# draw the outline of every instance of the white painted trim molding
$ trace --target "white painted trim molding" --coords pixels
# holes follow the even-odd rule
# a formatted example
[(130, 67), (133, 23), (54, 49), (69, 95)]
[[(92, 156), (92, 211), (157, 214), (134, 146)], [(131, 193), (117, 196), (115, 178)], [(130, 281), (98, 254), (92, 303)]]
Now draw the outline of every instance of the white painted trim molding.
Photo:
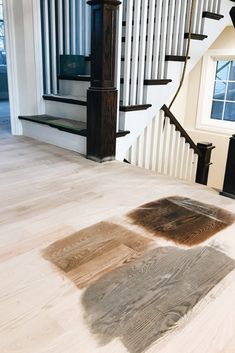
[(15, 33), (13, 7), (13, 2), (10, 0), (3, 0), (4, 23), (5, 29), (6, 51), (7, 61), (8, 83), (9, 96), (10, 108), (10, 112), (11, 130), (13, 135), (22, 135), (22, 127), (21, 123), (18, 118), (19, 112), (18, 78), (17, 71), (17, 57), (15, 49), (16, 49), (15, 40)]
[[(38, 0), (17, 0), (17, 5), (14, 0), (3, 0), (4, 20), (5, 24), (6, 36), (7, 65), (8, 73), (9, 95), (12, 135), (22, 135), (23, 131), (21, 122), (18, 118), (19, 115), (24, 115), (43, 114), (45, 111), (45, 104), (42, 98), (43, 90), (43, 73), (41, 39), (40, 5)], [(17, 14), (16, 5), (19, 6), (20, 11)]]

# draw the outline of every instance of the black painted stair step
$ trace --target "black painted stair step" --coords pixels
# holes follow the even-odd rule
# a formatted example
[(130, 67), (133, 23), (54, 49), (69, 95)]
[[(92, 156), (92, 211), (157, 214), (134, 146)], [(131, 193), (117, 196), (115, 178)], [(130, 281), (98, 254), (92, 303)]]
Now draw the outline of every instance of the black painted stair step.
[(63, 80), (81, 81), (85, 82), (89, 82), (91, 80), (91, 76), (89, 75), (57, 75), (58, 79)]
[[(166, 61), (182, 62), (185, 62), (186, 60), (186, 56), (174, 55), (166, 55), (165, 58)], [(187, 58), (190, 59), (190, 57)]]
[(73, 96), (69, 96), (59, 95), (60, 94), (54, 95), (52, 94), (46, 95), (44, 93), (43, 97), (45, 100), (50, 101), (54, 101), (64, 103), (79, 105), (83, 106), (87, 106), (86, 97), (82, 97), (78, 98)]
[(136, 105), (131, 105), (123, 106), (125, 105), (120, 105), (120, 111), (126, 112), (137, 111), (142, 110), (146, 110), (152, 106), (151, 104), (140, 104)]
[[(36, 115), (32, 116), (19, 116), (19, 119), (28, 121), (52, 127), (62, 131), (85, 137), (87, 136), (87, 125), (85, 122), (77, 121), (78, 120), (60, 118), (48, 115)], [(130, 133), (130, 131), (118, 130), (120, 131), (116, 133), (116, 137), (123, 137)]]
[[(83, 100), (77, 98), (72, 96), (52, 95), (43, 95), (43, 97), (45, 100), (52, 101), (69, 104), (73, 104), (78, 105), (87, 106), (87, 104), (86, 97), (83, 97)], [(143, 104), (123, 106), (121, 103), (119, 110), (122, 111), (127, 112), (132, 111), (145, 110), (152, 106), (150, 105), (152, 104)]]
[(144, 81), (144, 85), (166, 85), (172, 82), (172, 80), (170, 79), (145, 79)]
[(215, 13), (206, 11), (204, 11), (202, 15), (203, 18), (207, 18), (215, 20), (219, 20), (223, 18), (224, 18), (224, 16), (220, 14)]
[[(207, 38), (208, 38), (208, 36), (203, 34), (192, 33), (191, 35), (191, 39), (196, 40), (203, 40)], [(189, 33), (185, 33), (185, 34), (184, 38), (187, 39), (189, 38)]]
[[(145, 79), (144, 81), (144, 85), (165, 85), (173, 81), (170, 79)], [(125, 83), (124, 82), (124, 80), (122, 77), (121, 79), (121, 84)], [(131, 78), (129, 81), (130, 85), (131, 83)]]
[[(144, 81), (144, 85), (165, 85), (173, 81), (170, 79), (145, 79)], [(77, 80), (77, 76), (72, 75), (68, 75), (66, 76), (58, 76), (58, 78), (64, 80), (78, 81), (82, 81), (84, 80), (78, 79)], [(86, 76), (86, 80), (83, 81), (90, 81), (91, 79), (91, 77), (90, 76)], [(120, 81), (122, 85), (124, 83), (124, 79), (122, 77)], [(46, 96), (52, 96), (50, 95), (43, 95)], [(53, 100), (53, 98), (51, 98), (49, 99)], [(45, 99), (47, 99), (46, 97)], [(80, 79), (80, 76), (79, 77)]]

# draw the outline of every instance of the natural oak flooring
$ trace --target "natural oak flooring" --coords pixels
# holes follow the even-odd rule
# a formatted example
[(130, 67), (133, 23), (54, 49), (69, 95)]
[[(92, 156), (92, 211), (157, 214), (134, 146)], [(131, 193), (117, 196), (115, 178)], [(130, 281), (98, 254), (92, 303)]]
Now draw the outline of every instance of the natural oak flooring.
[[(219, 207), (235, 214), (235, 201), (220, 196), (212, 190), (198, 185), (192, 185), (119, 162), (96, 164), (72, 152), (25, 138), (0, 135), (0, 349), (0, 353), (124, 353), (144, 350), (148, 353), (234, 353), (235, 319), (235, 273), (233, 266), (235, 255), (235, 227), (233, 223), (196, 246), (177, 244), (171, 239), (151, 235), (141, 226), (136, 225), (127, 215), (140, 206), (158, 200), (176, 195)], [(150, 242), (147, 248), (137, 250), (120, 240), (115, 246), (118, 251), (112, 252), (114, 239), (107, 240), (111, 246), (108, 251), (100, 253), (98, 265), (91, 262), (92, 274), (113, 260), (116, 266), (103, 277), (99, 277), (91, 284), (87, 269), (82, 267), (84, 276), (78, 283), (87, 283), (87, 288), (80, 289), (68, 275), (77, 259), (72, 260), (72, 266), (64, 257), (63, 268), (45, 258), (45, 249), (52, 249), (53, 245), (86, 229), (101, 223), (116, 224), (118, 230), (125, 228), (127, 233), (137, 234)], [(118, 282), (108, 283), (105, 293), (110, 313), (104, 307), (101, 296), (95, 303), (94, 298), (103, 292), (103, 282), (115, 275)], [(156, 314), (167, 319), (156, 321), (153, 326), (144, 325)], [(125, 251), (128, 261), (116, 268), (119, 258)], [(112, 319), (111, 334), (102, 317), (102, 312), (108, 320)], [(163, 306), (161, 311), (148, 310), (155, 302)], [(163, 284), (157, 288), (151, 279), (155, 274)], [(119, 322), (123, 314), (125, 321), (123, 328), (115, 324), (114, 317)], [(119, 308), (122, 302), (126, 310), (116, 312), (114, 307)], [(130, 252), (138, 253), (137, 258), (129, 259)], [(168, 300), (161, 301), (157, 289)], [(102, 257), (107, 255), (109, 259), (105, 265)], [(133, 316), (133, 322), (128, 316), (128, 309)], [(131, 277), (127, 279), (124, 270), (129, 272)], [(116, 295), (115, 288), (120, 289), (120, 296)], [(140, 316), (134, 313), (136, 304)], [(181, 284), (185, 286), (185, 292), (180, 289)], [(138, 272), (132, 270), (135, 263)], [(143, 267), (144, 258), (149, 259)], [(96, 294), (90, 288), (97, 288)], [(164, 325), (159, 329), (160, 321)], [(129, 330), (127, 335), (124, 328)]]
[(233, 223), (235, 219), (235, 215), (220, 208), (187, 198), (175, 196), (155, 201), (141, 206), (129, 214), (129, 217), (137, 224), (150, 231), (156, 236), (160, 236), (173, 241), (177, 243), (190, 246), (199, 244), (201, 243)]

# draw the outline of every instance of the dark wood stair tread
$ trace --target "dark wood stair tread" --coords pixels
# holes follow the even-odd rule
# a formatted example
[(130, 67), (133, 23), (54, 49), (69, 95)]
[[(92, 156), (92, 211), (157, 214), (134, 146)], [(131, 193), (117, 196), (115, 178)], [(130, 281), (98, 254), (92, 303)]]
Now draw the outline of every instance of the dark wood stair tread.
[[(196, 40), (203, 40), (207, 38), (208, 38), (208, 36), (203, 34), (192, 33), (191, 35), (191, 39)], [(189, 38), (189, 33), (185, 33), (185, 34), (184, 38), (187, 39)]]
[(144, 85), (167, 85), (167, 84), (172, 82), (172, 80), (170, 79), (145, 79), (144, 81)]
[(224, 18), (224, 16), (220, 14), (215, 13), (206, 11), (204, 11), (202, 15), (203, 18), (207, 18), (215, 20), (219, 20), (223, 18)]
[(120, 111), (127, 112), (133, 111), (146, 110), (152, 106), (151, 104), (140, 104), (136, 105), (127, 105), (129, 106), (120, 105)]
[[(182, 62), (185, 62), (186, 60), (186, 56), (174, 55), (166, 55), (165, 58), (166, 61)], [(190, 57), (187, 58), (190, 59)]]
[[(58, 102), (63, 103), (80, 105), (85, 106), (87, 106), (87, 102), (85, 96), (83, 100), (80, 99), (72, 96), (64, 96), (57, 94), (59, 95), (43, 95), (43, 97), (45, 100)], [(120, 111), (128, 112), (131, 111), (145, 110), (152, 106), (150, 105), (152, 104), (147, 104), (133, 105), (123, 106), (121, 103), (120, 106)]]
[[(68, 75), (64, 75), (62, 76), (58, 76), (58, 79), (64, 80), (79, 81), (90, 81), (92, 77), (88, 76), (82, 76)], [(150, 79), (148, 80), (144, 80), (144, 85), (165, 85), (173, 81), (169, 79)], [(43, 96), (49, 97), (48, 100), (55, 100), (57, 99), (50, 98), (48, 94)], [(121, 77), (120, 83), (122, 84), (124, 83), (124, 79), (122, 78)], [(44, 98), (46, 99), (48, 98)], [(84, 78), (86, 79), (83, 79)]]
[(57, 75), (58, 79), (63, 80), (81, 81), (88, 82), (91, 80), (91, 76), (89, 75)]
[[(62, 131), (86, 137), (87, 135), (87, 125), (85, 122), (77, 121), (77, 120), (61, 118), (48, 115), (35, 115), (33, 116), (19, 116), (19, 119), (28, 121), (48, 126), (55, 128)], [(121, 137), (125, 136), (131, 132), (128, 131), (121, 130), (117, 132), (116, 137)]]
[(45, 94), (47, 95), (43, 95), (44, 100), (53, 101), (64, 103), (79, 105), (85, 106), (87, 105), (86, 98), (80, 97), (68, 96), (62, 95), (56, 94), (58, 95), (48, 94), (50, 95)]

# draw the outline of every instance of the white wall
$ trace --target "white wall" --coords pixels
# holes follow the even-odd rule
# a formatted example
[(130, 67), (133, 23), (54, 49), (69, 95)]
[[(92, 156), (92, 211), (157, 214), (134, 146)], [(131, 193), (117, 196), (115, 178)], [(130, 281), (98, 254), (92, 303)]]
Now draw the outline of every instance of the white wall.
[(38, 10), (39, 0), (3, 0), (6, 28), (6, 36), (8, 67), (8, 75), (11, 111), (12, 129), (14, 134), (22, 134), (20, 121), (17, 119), (18, 115), (24, 115), (37, 114), (43, 109), (41, 96), (42, 92), (41, 67), (41, 61), (40, 48), (38, 48), (40, 31), (38, 31), (39, 27), (39, 15)]
[[(196, 123), (198, 107), (200, 83), (201, 80), (202, 58), (191, 72), (184, 84), (181, 92), (177, 100), (172, 108), (173, 112), (174, 112), (195, 142), (203, 142), (201, 141), (211, 142), (217, 147), (212, 153), (212, 162), (213, 164), (210, 169), (208, 185), (215, 188), (222, 189), (228, 148), (229, 138), (235, 131), (231, 131), (231, 134), (218, 133), (205, 131), (196, 128)], [(232, 26), (228, 26), (222, 33), (209, 49), (226, 49), (235, 48), (235, 30)]]

